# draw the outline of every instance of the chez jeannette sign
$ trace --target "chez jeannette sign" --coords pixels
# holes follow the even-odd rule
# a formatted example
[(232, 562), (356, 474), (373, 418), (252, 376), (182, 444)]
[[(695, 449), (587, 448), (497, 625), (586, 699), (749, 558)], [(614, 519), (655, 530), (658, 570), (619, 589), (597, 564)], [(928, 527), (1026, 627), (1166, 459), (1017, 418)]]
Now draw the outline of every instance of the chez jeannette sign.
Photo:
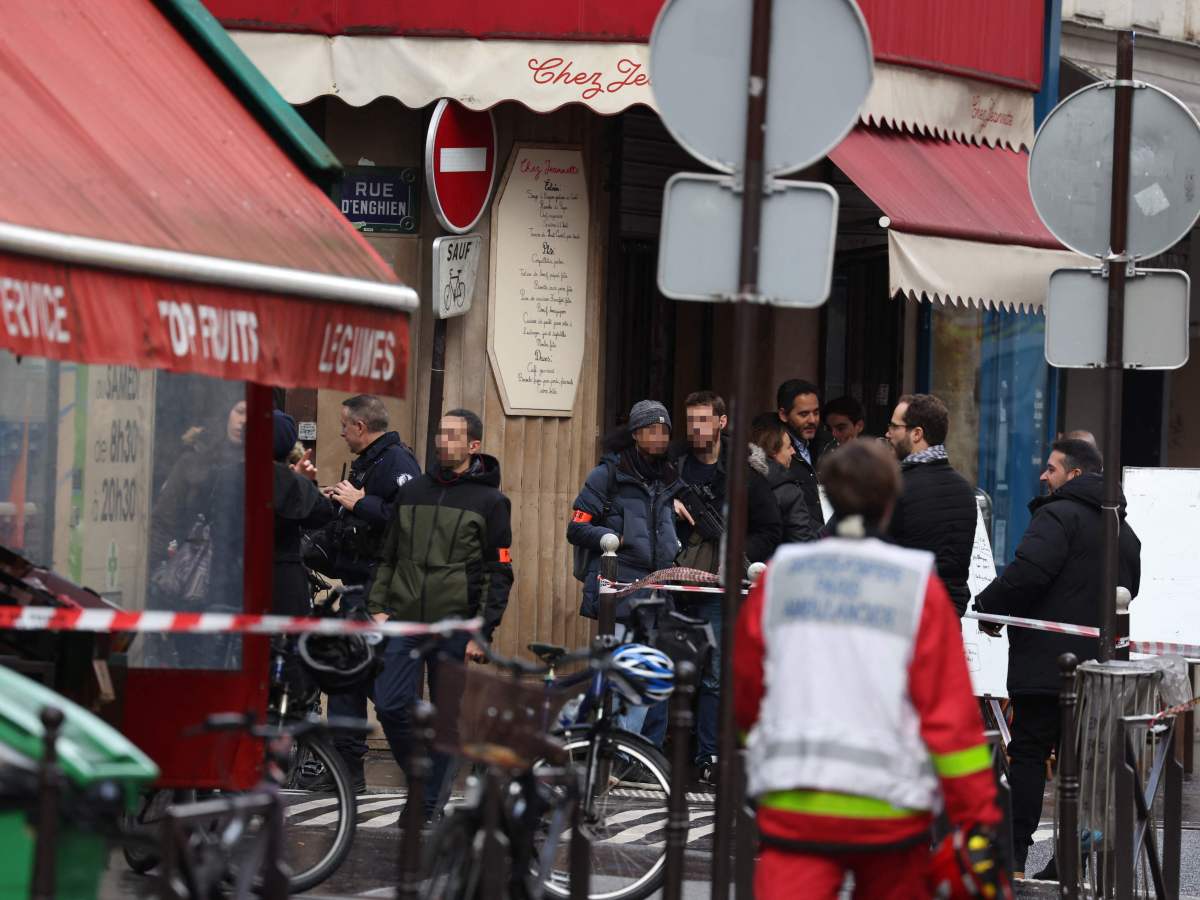
[(335, 191), (335, 201), (343, 214), (358, 230), (369, 233), (415, 234), (419, 232), (420, 189), (420, 169), (415, 167), (393, 168), (366, 166), (346, 169), (342, 180)]

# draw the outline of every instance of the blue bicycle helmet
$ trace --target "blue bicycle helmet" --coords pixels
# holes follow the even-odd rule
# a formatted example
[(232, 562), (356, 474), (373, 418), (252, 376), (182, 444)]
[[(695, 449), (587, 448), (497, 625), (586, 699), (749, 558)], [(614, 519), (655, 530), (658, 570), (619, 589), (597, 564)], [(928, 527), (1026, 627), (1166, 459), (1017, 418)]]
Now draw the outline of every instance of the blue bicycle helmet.
[(635, 705), (651, 705), (667, 699), (674, 690), (674, 665), (672, 660), (663, 652), (647, 645), (634, 643), (621, 645), (613, 651), (611, 662), (615, 670), (612, 685), (627, 701)]

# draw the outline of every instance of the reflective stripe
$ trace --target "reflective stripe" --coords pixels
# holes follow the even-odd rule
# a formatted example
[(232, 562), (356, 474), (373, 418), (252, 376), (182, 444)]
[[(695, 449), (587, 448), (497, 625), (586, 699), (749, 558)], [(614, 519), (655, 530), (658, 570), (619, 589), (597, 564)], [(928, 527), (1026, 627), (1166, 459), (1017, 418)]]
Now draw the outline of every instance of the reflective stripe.
[(767, 793), (758, 798), (758, 806), (787, 812), (869, 819), (897, 819), (924, 815), (923, 811), (899, 808), (883, 800), (862, 796), (830, 792), (792, 790)]
[(935, 770), (939, 776), (947, 778), (960, 777), (986, 770), (991, 767), (991, 754), (987, 745), (978, 745), (967, 749), (945, 754), (932, 754)]

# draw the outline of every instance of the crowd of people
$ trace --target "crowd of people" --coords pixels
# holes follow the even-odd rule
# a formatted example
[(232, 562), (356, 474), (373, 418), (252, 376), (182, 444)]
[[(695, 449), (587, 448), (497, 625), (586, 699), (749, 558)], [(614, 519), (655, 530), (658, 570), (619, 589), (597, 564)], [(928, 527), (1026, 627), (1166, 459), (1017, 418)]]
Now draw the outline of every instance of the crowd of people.
[[(781, 383), (774, 408), (753, 417), (746, 480), (745, 564), (771, 561), (738, 622), (734, 686), (740, 723), (751, 733), (751, 791), (759, 796), (762, 833), (788, 853), (762, 863), (780, 879), (811, 879), (816, 895), (864, 849), (897, 851), (894, 864), (903, 870), (912, 833), (926, 830), (939, 791), (962, 833), (993, 827), (994, 807), (980, 731), (957, 624), (972, 598), (967, 583), (978, 514), (975, 491), (947, 456), (948, 409), (936, 395), (901, 396), (882, 437), (868, 436), (860, 404), (846, 396), (822, 405), (818, 388), (805, 380)], [(456, 408), (442, 418), (437, 435), (437, 467), (423, 473), (375, 397), (359, 396), (342, 405), (342, 434), (356, 458), (346, 478), (320, 489), (309, 454), (288, 461), (296, 430), (289, 416), (276, 412), (277, 605), (284, 612), (302, 561), (344, 582), (346, 603), (377, 620), (432, 621), (449, 616), (483, 616), (485, 638), (500, 625), (513, 582), (509, 501), (501, 491), (500, 463), (482, 451), (483, 426), (475, 412)], [(575, 550), (575, 574), (582, 582), (581, 616), (598, 617), (601, 538), (615, 534), (618, 578), (627, 583), (672, 565), (721, 572), (732, 454), (725, 399), (711, 391), (696, 391), (684, 400), (685, 432), (679, 437), (667, 406), (651, 399), (633, 404), (626, 421), (604, 438), (602, 455), (573, 502), (565, 535)], [(979, 610), (1092, 624), (1099, 576), (1102, 459), (1091, 436), (1081, 431), (1055, 442), (1042, 477), (1047, 493), (1031, 502), (1034, 518), (1010, 565), (977, 600)], [(1095, 657), (1095, 641), (1037, 632), (1012, 634), (1008, 688), (1013, 702), (1012, 777), (1016, 871), (1021, 873), (1040, 815), (1046, 761), (1057, 742), (1055, 658), (1064, 650)], [(436, 684), (438, 654), (415, 660), (410, 641), (392, 639), (373, 683), (330, 699), (330, 712), (363, 717), (371, 698), (397, 762), (407, 767), (410, 704), (420, 694), (423, 675)], [(802, 685), (828, 671), (844, 672), (849, 693), (893, 676), (909, 693), (891, 695), (906, 711), (886, 720), (903, 732), (855, 734)], [(703, 673), (698, 697), (694, 747), (697, 778), (715, 779), (719, 696), (725, 661), (714, 651)], [(877, 828), (856, 812), (857, 836), (837, 845), (835, 865), (801, 864), (812, 828), (824, 829), (862, 794), (881, 804)], [(631, 710), (623, 725), (660, 745), (666, 732), (664, 709)], [(1121, 583), (1137, 594), (1139, 544), (1131, 529), (1122, 528)], [(826, 721), (857, 749), (838, 761), (846, 746), (780, 723)], [(722, 629), (720, 596), (699, 595), (686, 611)], [(459, 660), (483, 659), (482, 649), (463, 637), (444, 639), (441, 653)], [(351, 740), (338, 747), (361, 785), (366, 746)], [(427, 785), (427, 817), (433, 815), (445, 770), (442, 758)], [(855, 688), (851, 661), (865, 654), (879, 661)], [(631, 634), (631, 596), (616, 606), (618, 634)], [(890, 622), (858, 633), (840, 615)], [(935, 778), (916, 775), (923, 753), (933, 759)], [(772, 671), (791, 687), (773, 697)], [(783, 654), (781, 640), (813, 651)], [(912, 812), (897, 818), (886, 804)]]

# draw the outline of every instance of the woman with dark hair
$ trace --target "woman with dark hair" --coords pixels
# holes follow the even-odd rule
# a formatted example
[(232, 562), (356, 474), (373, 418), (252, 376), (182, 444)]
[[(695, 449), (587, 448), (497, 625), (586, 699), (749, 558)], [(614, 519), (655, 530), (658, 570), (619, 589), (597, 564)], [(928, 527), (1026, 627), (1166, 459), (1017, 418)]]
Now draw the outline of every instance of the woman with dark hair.
[(815, 540), (819, 537), (818, 527), (810, 515), (800, 480), (791, 467), (791, 462), (796, 450), (783, 424), (775, 412), (766, 412), (754, 417), (751, 428), (750, 465), (767, 479), (779, 507), (783, 525), (783, 543), (805, 542)]

